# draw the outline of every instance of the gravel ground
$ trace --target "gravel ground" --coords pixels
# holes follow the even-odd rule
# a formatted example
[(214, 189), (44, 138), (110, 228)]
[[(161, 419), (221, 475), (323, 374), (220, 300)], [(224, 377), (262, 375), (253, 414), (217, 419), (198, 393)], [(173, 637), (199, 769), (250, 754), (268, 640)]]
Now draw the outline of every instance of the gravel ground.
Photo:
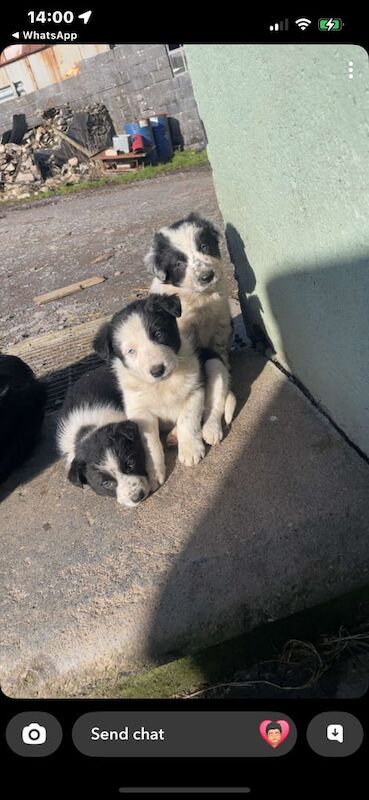
[[(6, 207), (0, 221), (0, 244), (3, 254), (0, 266), (0, 278), (3, 289), (0, 298), (1, 347), (9, 347), (25, 339), (76, 325), (118, 310), (128, 301), (145, 292), (150, 281), (142, 261), (154, 232), (164, 224), (169, 224), (194, 210), (201, 212), (222, 227), (222, 220), (217, 203), (211, 172), (207, 167), (169, 175), (127, 186), (120, 184), (49, 200)], [(38, 307), (32, 297), (96, 275), (108, 278), (101, 284), (65, 298)], [(234, 289), (231, 267), (228, 260), (228, 272), (230, 279), (230, 290)]]

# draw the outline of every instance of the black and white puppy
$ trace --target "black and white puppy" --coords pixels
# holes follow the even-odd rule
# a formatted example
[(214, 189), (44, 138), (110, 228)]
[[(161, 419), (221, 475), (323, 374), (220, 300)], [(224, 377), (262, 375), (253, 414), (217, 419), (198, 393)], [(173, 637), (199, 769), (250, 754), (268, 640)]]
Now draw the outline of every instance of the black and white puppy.
[(57, 440), (59, 452), (65, 458), (68, 470), (68, 478), (74, 484), (81, 487), (86, 483), (99, 495), (115, 497), (118, 503), (130, 507), (135, 506), (149, 495), (150, 487), (145, 464), (145, 453), (136, 423), (128, 420), (123, 408), (121, 392), (116, 377), (110, 368), (104, 365), (82, 376), (68, 391), (62, 409), (57, 431)]
[(18, 357), (4, 354), (0, 354), (0, 483), (6, 480), (12, 471), (20, 466), (31, 454), (38, 440), (44, 415), (44, 411), (46, 399), (46, 386), (36, 378), (31, 368)]
[(125, 409), (128, 417), (138, 423), (145, 449), (147, 466), (152, 491), (165, 481), (165, 459), (159, 433), (159, 422), (171, 427), (177, 425), (178, 455), (180, 463), (190, 466), (196, 464), (204, 457), (205, 449), (201, 433), (201, 425), (204, 407), (204, 392), (200, 361), (190, 339), (180, 334), (177, 321), (181, 313), (181, 303), (176, 295), (169, 296), (150, 294), (147, 298), (135, 301), (113, 316), (112, 321), (101, 328), (94, 341), (94, 347), (97, 353), (106, 360), (111, 362), (123, 394)]
[(155, 234), (153, 244), (145, 258), (146, 267), (155, 276), (149, 291), (166, 295), (177, 294), (181, 301), (182, 315), (179, 325), (181, 332), (193, 336), (197, 347), (212, 349), (217, 357), (208, 359), (205, 365), (206, 379), (206, 395), (204, 424), (202, 432), (204, 440), (209, 444), (216, 444), (222, 440), (222, 418), (224, 413), (226, 423), (230, 425), (237, 401), (229, 388), (229, 349), (232, 327), (227, 285), (219, 247), (219, 233), (214, 224), (193, 212), (186, 218), (178, 221)]

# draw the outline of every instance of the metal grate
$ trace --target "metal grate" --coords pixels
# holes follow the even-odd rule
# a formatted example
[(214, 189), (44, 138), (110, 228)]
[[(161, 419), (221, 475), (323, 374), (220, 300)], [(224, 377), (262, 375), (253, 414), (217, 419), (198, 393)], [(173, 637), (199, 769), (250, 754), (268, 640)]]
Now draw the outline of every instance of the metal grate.
[(110, 315), (71, 328), (24, 341), (6, 350), (10, 354), (20, 357), (32, 368), (36, 376), (45, 380), (48, 391), (47, 412), (51, 413), (62, 403), (68, 387), (73, 383), (86, 371), (102, 364), (101, 360), (92, 350), (92, 341), (100, 325), (110, 319)]

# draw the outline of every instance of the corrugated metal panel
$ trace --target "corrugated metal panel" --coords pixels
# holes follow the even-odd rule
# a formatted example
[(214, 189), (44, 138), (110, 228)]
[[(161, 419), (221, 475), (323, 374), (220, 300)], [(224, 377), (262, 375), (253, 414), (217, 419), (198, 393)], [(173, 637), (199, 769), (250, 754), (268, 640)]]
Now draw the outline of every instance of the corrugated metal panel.
[(53, 48), (61, 77), (62, 80), (71, 76), (78, 74), (80, 70), (80, 62), (87, 58), (97, 55), (109, 49), (108, 45), (63, 45), (55, 45)]
[(88, 58), (107, 51), (111, 48), (106, 44), (82, 44), (79, 45), (81, 52), (83, 58)]
[(13, 62), (0, 70), (0, 83), (3, 77), (10, 83), (14, 84), (17, 82), (21, 81), (24, 87), (25, 92), (28, 93), (34, 91), (38, 88), (34, 75), (27, 57)]
[(53, 49), (54, 54), (60, 76), (59, 80), (63, 80), (74, 75), (79, 73), (80, 69), (79, 65), (82, 58), (82, 56), (79, 45), (74, 45), (56, 45)]
[(21, 43), (17, 44), (14, 44), (4, 49), (0, 55), (0, 65), (14, 61), (19, 59), (32, 53), (50, 46), (51, 45), (39, 44), (32, 44)]
[(51, 47), (27, 57), (26, 61), (28, 62), (35, 78), (36, 88), (43, 88), (61, 80), (61, 76), (57, 60), (55, 54), (55, 48)]
[(12, 84), (11, 78), (8, 74), (6, 69), (2, 68), (1, 70), (0, 68), (0, 89), (1, 89)]
[(0, 88), (13, 84), (18, 81), (22, 82), (26, 93), (51, 85), (78, 74), (80, 70), (80, 63), (83, 59), (88, 58), (109, 50), (109, 45), (68, 45), (64, 44), (46, 48), (27, 56), (0, 67)]

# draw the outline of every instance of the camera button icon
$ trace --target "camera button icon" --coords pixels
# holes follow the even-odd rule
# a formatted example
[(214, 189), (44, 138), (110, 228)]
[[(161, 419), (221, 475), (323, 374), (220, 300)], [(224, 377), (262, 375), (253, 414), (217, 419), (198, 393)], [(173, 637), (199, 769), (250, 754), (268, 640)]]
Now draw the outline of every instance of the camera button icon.
[(47, 736), (47, 732), (45, 727), (40, 725), (36, 722), (34, 722), (22, 728), (22, 740), (25, 744), (36, 745), (41, 745), (45, 743)]
[(60, 744), (62, 739), (62, 729), (60, 724), (54, 716), (46, 712), (33, 712), (21, 713), (12, 718), (8, 724), (6, 730), (6, 738), (8, 746), (18, 755), (28, 757), (41, 757), (49, 755), (56, 751)]

